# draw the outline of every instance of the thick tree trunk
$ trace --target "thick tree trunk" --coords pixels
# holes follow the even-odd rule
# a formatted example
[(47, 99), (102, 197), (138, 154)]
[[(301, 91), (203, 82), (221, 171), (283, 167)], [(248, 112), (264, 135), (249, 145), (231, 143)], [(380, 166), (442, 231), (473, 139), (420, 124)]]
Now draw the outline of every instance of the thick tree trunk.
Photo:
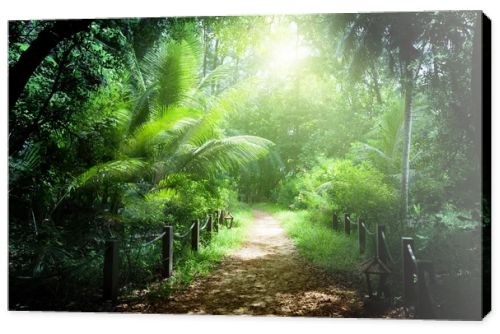
[(404, 81), (404, 91), (405, 97), (404, 112), (403, 145), (402, 168), (401, 191), (401, 210), (400, 215), (402, 224), (406, 226), (408, 218), (409, 198), (410, 154), (412, 123), (412, 102), (413, 84), (411, 75), (406, 75), (407, 78)]
[(28, 81), (38, 66), (58, 43), (67, 38), (81, 31), (88, 29), (92, 20), (66, 20), (62, 21), (58, 21), (52, 26), (41, 31), (35, 40), (31, 44), (27, 50), (23, 53), (15, 65), (9, 70), (9, 110), (12, 110), (24, 89)]

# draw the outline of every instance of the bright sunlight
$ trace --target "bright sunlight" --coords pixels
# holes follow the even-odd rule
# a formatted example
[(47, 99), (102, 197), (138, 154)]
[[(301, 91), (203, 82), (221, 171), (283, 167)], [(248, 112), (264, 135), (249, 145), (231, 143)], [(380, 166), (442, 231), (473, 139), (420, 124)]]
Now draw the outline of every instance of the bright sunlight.
[(295, 68), (296, 68), (300, 61), (312, 54), (311, 50), (303, 44), (303, 40), (297, 30), (297, 23), (293, 22), (286, 25), (278, 23), (273, 26), (274, 33), (268, 38), (263, 40), (263, 46), (265, 54), (266, 64), (263, 66), (265, 70), (278, 75), (284, 75)]

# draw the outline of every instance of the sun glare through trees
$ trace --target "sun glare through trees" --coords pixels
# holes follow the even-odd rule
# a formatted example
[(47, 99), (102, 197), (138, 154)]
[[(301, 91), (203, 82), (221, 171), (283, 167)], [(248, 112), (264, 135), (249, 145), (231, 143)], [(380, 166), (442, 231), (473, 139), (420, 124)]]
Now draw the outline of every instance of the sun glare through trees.
[(141, 18), (70, 20), (22, 20), (9, 22), (9, 231), (9, 308), (13, 310), (50, 310), (353, 317), (479, 319), (489, 311), (490, 244), (489, 119), (489, 20), (479, 11)]

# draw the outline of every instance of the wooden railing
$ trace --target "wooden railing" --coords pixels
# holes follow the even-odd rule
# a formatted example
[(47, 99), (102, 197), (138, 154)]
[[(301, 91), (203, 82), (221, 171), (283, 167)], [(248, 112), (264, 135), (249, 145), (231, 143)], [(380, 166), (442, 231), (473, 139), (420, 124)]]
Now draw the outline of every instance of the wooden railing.
[[(402, 294), (406, 312), (414, 308), (414, 314), (416, 318), (435, 318), (434, 304), (430, 289), (430, 285), (435, 284), (435, 274), (432, 262), (418, 259), (416, 253), (413, 239), (408, 237), (402, 237), (401, 240), (402, 247), (400, 263), (395, 262), (391, 254), (387, 239), (385, 225), (381, 224), (377, 224), (375, 233), (369, 230), (363, 218), (358, 217), (356, 224), (351, 221), (351, 215), (348, 213), (344, 213), (343, 232), (347, 237), (351, 235), (353, 225), (357, 231), (358, 250), (360, 255), (366, 255), (367, 236), (373, 238), (375, 246), (373, 257), (361, 264), (362, 270), (366, 277), (369, 298), (378, 297), (383, 297), (385, 298), (390, 296), (390, 290), (386, 283), (387, 278), (396, 275), (400, 275), (403, 289)], [(340, 224), (337, 213), (332, 214), (332, 229), (340, 232)], [(370, 275), (374, 275), (379, 276), (379, 285), (376, 292), (373, 291)]]
[[(207, 215), (205, 223), (200, 226), (200, 219), (193, 221), (189, 229), (182, 234), (174, 233), (174, 226), (165, 226), (163, 232), (152, 240), (142, 245), (143, 246), (149, 245), (161, 241), (162, 250), (161, 251), (161, 258), (162, 276), (165, 278), (170, 278), (173, 272), (174, 246), (174, 239), (181, 240), (187, 240), (189, 236), (191, 249), (194, 253), (199, 251), (200, 237), (200, 232), (206, 230), (208, 240), (210, 240), (213, 233), (218, 233), (220, 226), (224, 226), (230, 229), (233, 225), (233, 218), (229, 212), (225, 213), (224, 210), (215, 210), (213, 215)], [(116, 301), (119, 291), (120, 264), (119, 251), (119, 240), (108, 240), (105, 244), (104, 260), (103, 265), (103, 296), (104, 300)]]
[(415, 306), (415, 313), (417, 317), (426, 319), (435, 317), (434, 307), (429, 287), (429, 283), (435, 283), (435, 273), (432, 261), (418, 260), (415, 253), (414, 242), (412, 238), (402, 237), (402, 269), (403, 291), (403, 296), (406, 306), (413, 305)]

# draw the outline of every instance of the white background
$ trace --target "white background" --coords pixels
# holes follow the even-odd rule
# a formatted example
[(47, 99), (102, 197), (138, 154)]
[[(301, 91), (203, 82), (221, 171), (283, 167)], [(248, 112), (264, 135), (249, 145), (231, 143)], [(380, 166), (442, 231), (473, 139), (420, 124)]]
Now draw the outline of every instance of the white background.
[(331, 319), (209, 316), (133, 315), (80, 313), (30, 312), (7, 312), (7, 204), (8, 200), (7, 163), (7, 123), (7, 20), (18, 19), (133, 17), (258, 14), (289, 14), (296, 13), (396, 11), (445, 10), (482, 10), (492, 19), (492, 52), (493, 64), (492, 93), (493, 147), (499, 147), (499, 118), (497, 114), (499, 70), (495, 63), (499, 32), (497, 24), (500, 20), (500, 7), (497, 0), (455, 0), (451, 1), (437, 0), (400, 1), (322, 0), (177, 0), (173, 1), (131, 0), (106, 1), (102, 0), (73, 1), (69, 0), (0, 0), (0, 123), (1, 156), (0, 171), (0, 203), (1, 207), (0, 228), (1, 253), (0, 258), (0, 295), (0, 327), (3, 333), (134, 333), (138, 334), (161, 333), (263, 333), (267, 332), (320, 334), (325, 333), (382, 333), (397, 332), (402, 334), (432, 332), (449, 333), (500, 332), (499, 291), (497, 281), (499, 267), (495, 265), (499, 258), (499, 247), (495, 245), (500, 233), (495, 226), (498, 217), (499, 199), (494, 196), (499, 185), (498, 179), (493, 172), (499, 168), (498, 155), (493, 151), (492, 177), (493, 187), (493, 308), (497, 306), (483, 322), (415, 321), (399, 320)]

